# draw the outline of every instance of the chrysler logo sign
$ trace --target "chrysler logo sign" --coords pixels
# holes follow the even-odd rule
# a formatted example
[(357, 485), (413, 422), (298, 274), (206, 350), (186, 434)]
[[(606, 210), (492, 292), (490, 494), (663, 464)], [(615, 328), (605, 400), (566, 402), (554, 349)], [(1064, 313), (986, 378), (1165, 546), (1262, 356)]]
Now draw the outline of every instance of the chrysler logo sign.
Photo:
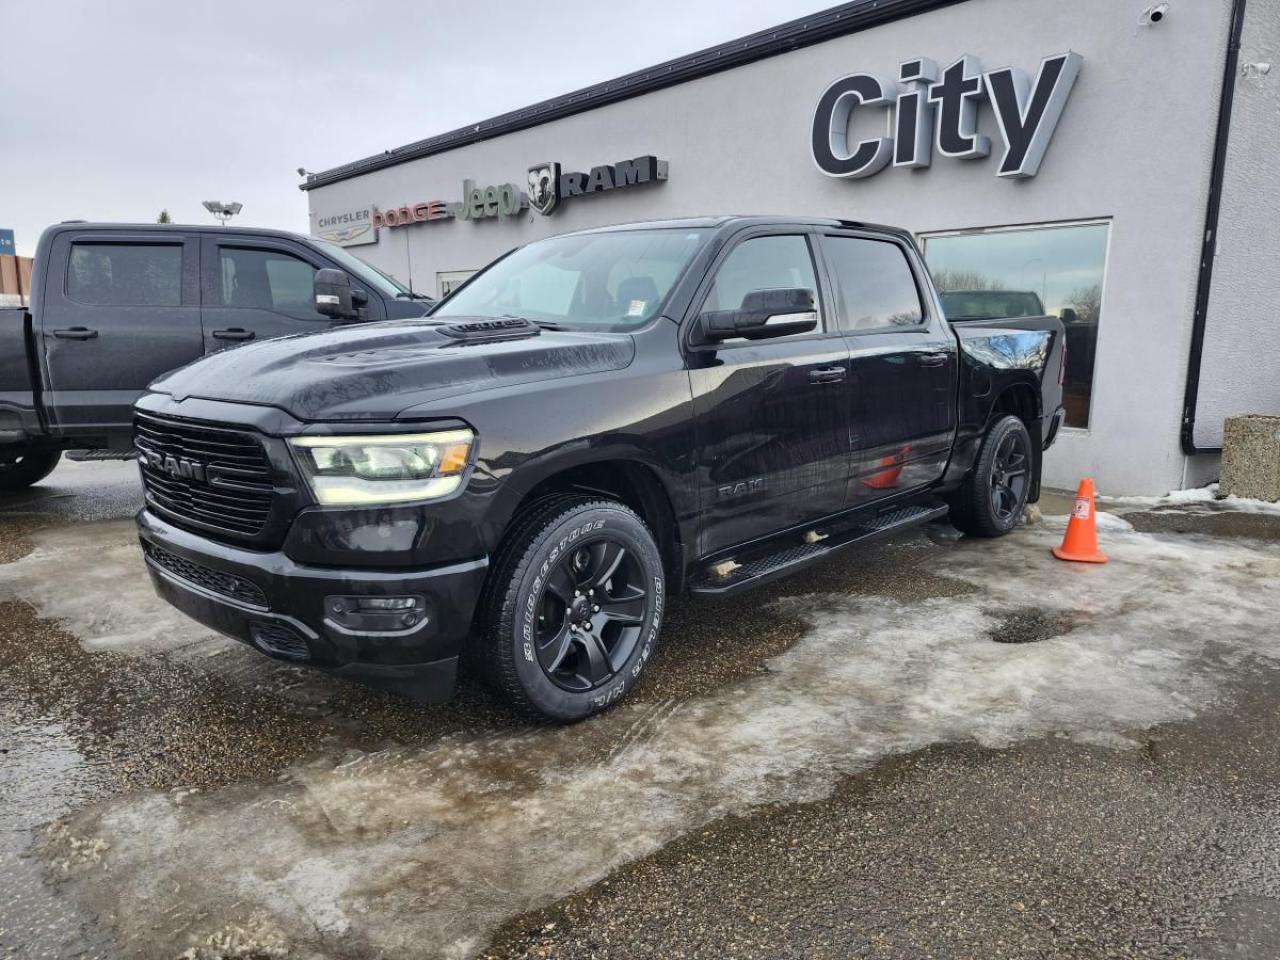
[[(977, 58), (966, 54), (941, 71), (935, 61), (919, 58), (901, 63), (896, 80), (865, 73), (850, 74), (832, 83), (821, 96), (814, 114), (811, 139), (812, 156), (819, 169), (830, 177), (866, 178), (889, 166), (916, 168), (931, 166), (933, 151), (948, 158), (971, 159), (987, 157), (991, 151), (991, 139), (976, 132), (979, 103), (990, 102), (1004, 147), (997, 176), (1015, 178), (1035, 177), (1084, 60), (1079, 54), (1069, 51), (1043, 60), (1034, 82), (1021, 70), (1010, 66), (984, 72)], [(849, 143), (848, 129), (855, 110), (861, 108), (891, 111), (887, 135)]]

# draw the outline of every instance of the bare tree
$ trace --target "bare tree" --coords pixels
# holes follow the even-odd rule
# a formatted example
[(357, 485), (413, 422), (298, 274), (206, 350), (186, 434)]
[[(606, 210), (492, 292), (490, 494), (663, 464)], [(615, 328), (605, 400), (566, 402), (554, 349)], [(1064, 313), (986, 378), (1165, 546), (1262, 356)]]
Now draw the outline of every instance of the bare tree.
[(938, 291), (943, 292), (993, 290), (1002, 289), (996, 279), (972, 270), (954, 270), (946, 268), (931, 272)]

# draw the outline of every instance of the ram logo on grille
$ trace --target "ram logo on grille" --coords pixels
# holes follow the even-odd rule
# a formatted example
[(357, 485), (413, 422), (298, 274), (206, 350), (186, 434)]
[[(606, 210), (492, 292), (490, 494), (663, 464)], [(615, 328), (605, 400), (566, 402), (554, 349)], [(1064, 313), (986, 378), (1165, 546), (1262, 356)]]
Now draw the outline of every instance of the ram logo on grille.
[(139, 448), (141, 458), (147, 466), (176, 478), (195, 480), (201, 482), (207, 482), (206, 469), (205, 465), (195, 460), (157, 452)]

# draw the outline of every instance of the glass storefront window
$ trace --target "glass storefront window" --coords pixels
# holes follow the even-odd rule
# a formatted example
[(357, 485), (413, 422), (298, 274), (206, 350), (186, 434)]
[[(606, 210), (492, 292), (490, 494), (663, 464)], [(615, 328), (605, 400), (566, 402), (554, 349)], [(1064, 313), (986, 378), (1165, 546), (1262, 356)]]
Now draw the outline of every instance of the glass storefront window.
[(1096, 346), (1105, 269), (1109, 224), (1103, 223), (997, 229), (925, 236), (924, 253), (940, 295), (944, 311), (951, 320), (986, 319), (1053, 314), (1064, 319), (1068, 351), (1065, 387), (1066, 426), (1088, 428)]

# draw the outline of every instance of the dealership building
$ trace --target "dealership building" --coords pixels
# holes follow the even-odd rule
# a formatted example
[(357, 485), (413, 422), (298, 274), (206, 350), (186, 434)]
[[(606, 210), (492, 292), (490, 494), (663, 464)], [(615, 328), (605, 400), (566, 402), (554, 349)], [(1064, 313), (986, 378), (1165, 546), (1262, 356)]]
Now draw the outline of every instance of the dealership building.
[(1067, 422), (1045, 465), (1047, 484), (1068, 489), (1087, 474), (1109, 495), (1159, 494), (1216, 478), (1225, 417), (1280, 410), (1280, 0), (859, 0), (687, 56), (307, 177), (311, 228), (421, 291), (440, 296), (511, 247), (552, 234), (621, 222), (730, 213), (816, 216), (899, 225), (916, 233), (952, 316), (1061, 315), (1068, 329)]

